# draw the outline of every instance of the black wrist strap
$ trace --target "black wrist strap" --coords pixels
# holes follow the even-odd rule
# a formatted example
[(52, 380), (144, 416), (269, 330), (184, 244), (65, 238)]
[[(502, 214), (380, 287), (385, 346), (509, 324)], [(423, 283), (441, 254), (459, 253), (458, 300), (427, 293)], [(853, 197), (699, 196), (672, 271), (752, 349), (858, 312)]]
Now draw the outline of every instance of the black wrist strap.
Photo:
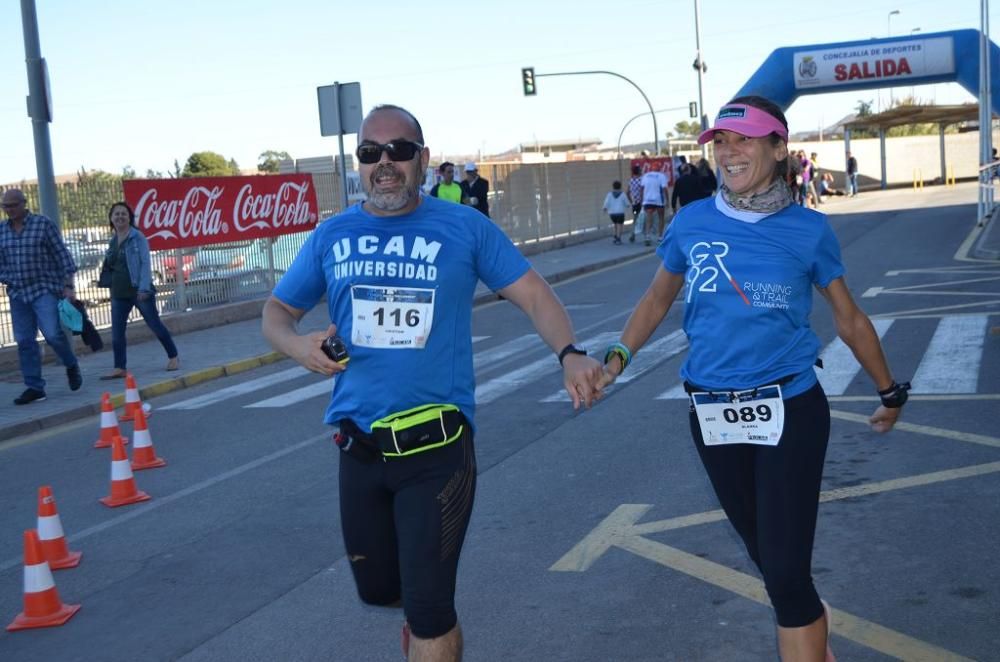
[(570, 353), (575, 354), (586, 355), (587, 351), (578, 347), (574, 344), (570, 343), (561, 350), (558, 355), (558, 360), (561, 366), (562, 365), (565, 357)]
[(908, 399), (908, 392), (911, 388), (910, 382), (896, 383), (894, 380), (888, 389), (878, 391), (882, 405), (888, 408), (899, 408), (903, 406)]

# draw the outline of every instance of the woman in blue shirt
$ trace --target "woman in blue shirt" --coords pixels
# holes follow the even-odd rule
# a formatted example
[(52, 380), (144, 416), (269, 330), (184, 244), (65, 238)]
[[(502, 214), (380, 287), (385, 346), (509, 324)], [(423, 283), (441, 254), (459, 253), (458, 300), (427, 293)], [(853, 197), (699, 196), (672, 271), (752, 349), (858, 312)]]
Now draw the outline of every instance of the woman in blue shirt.
[(883, 403), (870, 418), (871, 427), (881, 433), (893, 428), (910, 386), (894, 382), (876, 333), (868, 317), (856, 305), (844, 281), (839, 245), (824, 215), (795, 204), (786, 180), (788, 125), (779, 107), (761, 96), (738, 97), (721, 109), (713, 127), (700, 135), (699, 144), (711, 141), (724, 179), (718, 195), (689, 204), (677, 214), (657, 252), (663, 263), (625, 326), (621, 339), (606, 352), (604, 385), (612, 383), (657, 328), (686, 284), (684, 326), (691, 348), (681, 372), (691, 399), (691, 433), (720, 503), (762, 575), (777, 617), (779, 649), (782, 660), (834, 660), (829, 648), (829, 615), (812, 582), (811, 561), (823, 465), (830, 431), (830, 408), (813, 369), (821, 344), (809, 324), (814, 286), (831, 307), (838, 332), (875, 384)]
[(109, 242), (104, 264), (112, 270), (110, 293), (111, 298), (112, 336), (115, 369), (100, 378), (106, 380), (120, 379), (126, 375), (126, 326), (133, 307), (138, 308), (147, 325), (156, 336), (166, 352), (168, 360), (166, 370), (170, 371), (179, 370), (178, 351), (168, 330), (160, 319), (155, 300), (155, 289), (152, 283), (152, 275), (148, 240), (135, 226), (135, 219), (133, 209), (125, 202), (115, 202), (109, 210), (109, 221), (114, 234)]

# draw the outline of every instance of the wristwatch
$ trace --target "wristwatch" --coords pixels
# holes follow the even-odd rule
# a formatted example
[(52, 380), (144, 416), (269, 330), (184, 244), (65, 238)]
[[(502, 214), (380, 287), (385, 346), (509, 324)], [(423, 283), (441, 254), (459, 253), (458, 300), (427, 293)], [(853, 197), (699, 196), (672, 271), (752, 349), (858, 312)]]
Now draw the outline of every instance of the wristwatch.
[(587, 350), (578, 347), (574, 344), (570, 343), (561, 350), (558, 355), (559, 364), (562, 365), (565, 357), (569, 354), (587, 355)]

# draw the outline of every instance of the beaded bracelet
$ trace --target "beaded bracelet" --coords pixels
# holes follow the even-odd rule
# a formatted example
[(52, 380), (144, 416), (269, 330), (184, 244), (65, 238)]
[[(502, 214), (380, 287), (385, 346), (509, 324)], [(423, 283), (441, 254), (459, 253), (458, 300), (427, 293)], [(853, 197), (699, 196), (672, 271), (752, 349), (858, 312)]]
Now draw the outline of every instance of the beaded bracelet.
[(604, 357), (604, 363), (607, 364), (613, 356), (618, 356), (622, 364), (622, 372), (632, 362), (632, 353), (630, 349), (619, 341), (609, 346)]

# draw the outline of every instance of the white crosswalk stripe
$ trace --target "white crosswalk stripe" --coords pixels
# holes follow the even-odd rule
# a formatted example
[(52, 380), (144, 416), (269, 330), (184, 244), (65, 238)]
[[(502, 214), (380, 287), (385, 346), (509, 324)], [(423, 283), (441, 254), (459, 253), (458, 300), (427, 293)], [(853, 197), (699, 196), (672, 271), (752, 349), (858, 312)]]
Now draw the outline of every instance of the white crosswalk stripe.
[(929, 346), (912, 379), (914, 393), (976, 393), (978, 377), (988, 319), (986, 315), (969, 315), (965, 316), (950, 316), (941, 319)]
[[(821, 352), (820, 357), (823, 363), (823, 368), (816, 367), (815, 370), (822, 386), (827, 395), (843, 395), (858, 373), (862, 369), (850, 349), (838, 336)], [(872, 321), (878, 336), (881, 339), (892, 325), (894, 319), (877, 319)]]
[[(953, 315), (942, 317), (912, 379), (914, 394), (976, 394), (990, 321), (989, 315)], [(476, 402), (481, 405), (493, 402), (534, 382), (559, 373), (559, 368), (542, 340), (535, 334), (525, 334), (493, 347), (475, 352), (473, 362), (477, 373), (504, 371), (476, 386)], [(164, 406), (160, 410), (195, 410), (313, 374), (300, 366), (288, 369)], [(827, 395), (840, 396), (851, 390), (862, 369), (848, 347), (837, 337), (820, 352), (825, 367), (816, 371)], [(649, 344), (637, 353), (633, 362), (612, 388), (624, 387), (688, 348), (684, 331), (676, 330)], [(312, 398), (329, 397), (333, 383), (331, 379), (323, 379), (306, 386), (248, 404), (247, 408), (271, 408), (286, 407)], [(665, 377), (672, 386), (655, 396), (656, 400), (684, 399), (688, 396), (674, 373)], [(584, 344), (599, 352), (620, 337), (620, 331), (598, 333)], [(877, 334), (882, 339), (898, 320), (877, 317), (873, 322)], [(569, 397), (562, 388), (539, 401), (548, 403), (569, 401)], [(526, 363), (522, 356), (545, 354), (540, 358)], [(491, 336), (475, 336), (472, 341), (481, 342)], [(906, 372), (896, 365), (897, 372)]]
[[(476, 388), (475, 398), (477, 405), (485, 405), (509, 393), (545, 376), (559, 371), (559, 365), (550, 354), (545, 357), (511, 371), (503, 375), (490, 380)], [(590, 339), (584, 344), (589, 347), (604, 347), (615, 340), (619, 336), (618, 332), (607, 332)]]
[(300, 366), (279, 372), (211, 392), (204, 395), (184, 400), (158, 408), (159, 410), (180, 409), (188, 410), (199, 409), (222, 401), (303, 376), (310, 374), (308, 370)]
[[(663, 337), (643, 347), (641, 351), (635, 354), (633, 361), (626, 370), (606, 392), (610, 393), (617, 385), (619, 387), (637, 378), (672, 357), (686, 350), (688, 345), (686, 335), (682, 330), (678, 329)], [(541, 402), (567, 402), (571, 400), (565, 389), (559, 391), (545, 398)]]

